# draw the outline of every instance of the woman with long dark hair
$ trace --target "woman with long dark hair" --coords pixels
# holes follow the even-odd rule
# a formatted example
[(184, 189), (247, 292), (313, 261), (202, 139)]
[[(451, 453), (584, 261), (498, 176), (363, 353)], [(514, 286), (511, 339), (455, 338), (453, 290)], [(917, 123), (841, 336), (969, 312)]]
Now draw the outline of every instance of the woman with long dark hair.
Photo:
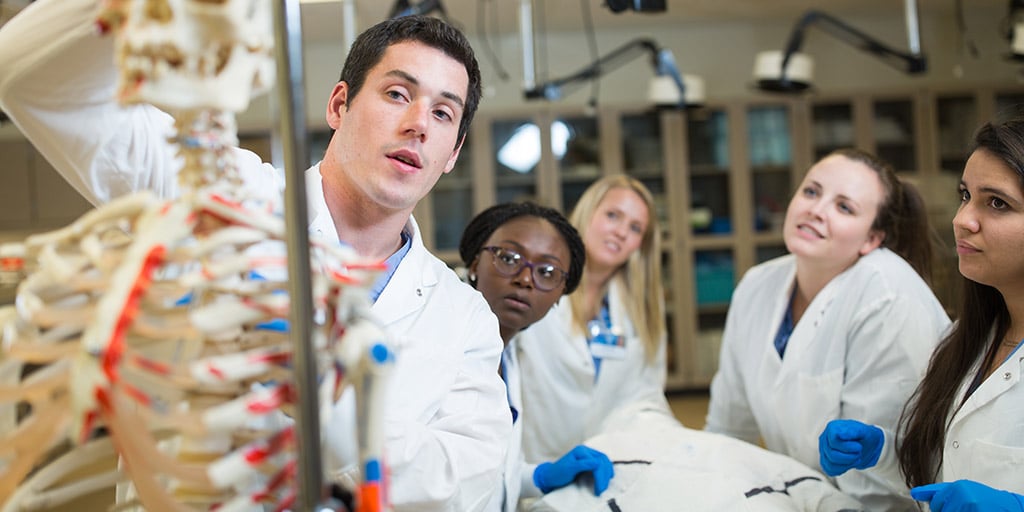
[[(865, 468), (848, 462), (859, 457), (896, 459), (903, 478), (915, 499), (929, 502), (931, 511), (951, 512), (965, 510), (1024, 511), (1024, 386), (1021, 382), (1024, 365), (1024, 273), (1024, 117), (982, 126), (975, 135), (973, 150), (963, 172), (959, 188), (961, 203), (953, 222), (960, 272), (963, 277), (963, 295), (956, 323), (933, 354), (926, 375), (905, 407), (896, 436), (878, 426), (855, 423), (829, 426), (822, 435), (821, 461), (831, 460), (837, 471)], [(885, 443), (868, 446), (858, 441), (829, 435), (840, 430), (870, 431), (888, 441), (895, 437), (895, 451)]]

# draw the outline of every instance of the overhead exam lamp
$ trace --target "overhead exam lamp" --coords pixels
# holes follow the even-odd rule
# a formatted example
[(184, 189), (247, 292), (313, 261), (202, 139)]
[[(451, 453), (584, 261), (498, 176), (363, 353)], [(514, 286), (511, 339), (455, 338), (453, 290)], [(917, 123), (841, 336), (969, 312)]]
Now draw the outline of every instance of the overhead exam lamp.
[(532, 8), (532, 0), (520, 0), (520, 36), (523, 52), (524, 95), (527, 100), (545, 99), (551, 101), (558, 100), (587, 81), (597, 79), (602, 75), (644, 54), (649, 54), (657, 75), (649, 83), (648, 96), (656, 105), (681, 107), (702, 105), (704, 101), (704, 83), (700, 77), (680, 74), (671, 50), (659, 48), (652, 39), (641, 38), (630, 41), (571, 75), (539, 84), (535, 84), (534, 46)]
[(805, 13), (794, 28), (784, 52), (774, 51), (761, 52), (757, 56), (754, 68), (755, 77), (759, 89), (776, 92), (797, 92), (805, 90), (811, 86), (813, 71), (813, 62), (810, 56), (799, 52), (807, 28), (814, 24), (837, 38), (881, 59), (891, 66), (910, 74), (918, 74), (926, 71), (926, 59), (920, 50), (917, 16), (916, 0), (905, 0), (906, 19), (910, 52), (902, 52), (891, 48), (868, 35), (834, 17), (822, 12), (812, 10)]

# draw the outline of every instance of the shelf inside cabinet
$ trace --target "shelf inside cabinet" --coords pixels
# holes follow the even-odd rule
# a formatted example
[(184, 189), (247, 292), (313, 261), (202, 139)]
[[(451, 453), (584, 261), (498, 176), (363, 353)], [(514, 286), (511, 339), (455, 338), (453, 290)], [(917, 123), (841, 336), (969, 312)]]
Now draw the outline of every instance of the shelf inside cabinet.
[(760, 165), (751, 167), (751, 172), (755, 173), (770, 174), (790, 174), (791, 170), (791, 167), (787, 165), (776, 165), (773, 164), (769, 165)]
[(719, 176), (717, 175), (727, 176), (731, 170), (727, 167), (709, 164), (696, 164), (690, 166), (690, 174), (693, 176)]
[(594, 172), (588, 172), (584, 173), (578, 172), (569, 172), (563, 171), (560, 176), (563, 183), (590, 183), (600, 178), (600, 172), (595, 169)]
[(698, 310), (700, 314), (722, 314), (727, 313), (729, 306), (729, 302), (718, 302), (712, 303), (702, 304), (698, 306)]
[(697, 235), (692, 238), (692, 248), (702, 250), (729, 249), (735, 244), (735, 236), (728, 234), (720, 235)]
[(659, 164), (627, 168), (626, 173), (635, 178), (643, 180), (644, 179), (664, 179), (665, 173), (663, 167)]
[(753, 238), (755, 244), (761, 245), (776, 244), (780, 244), (784, 242), (782, 230), (776, 230), (774, 231), (756, 233)]
[(532, 174), (518, 175), (508, 174), (496, 177), (496, 183), (498, 187), (507, 186), (531, 186), (536, 184), (537, 180), (536, 176)]

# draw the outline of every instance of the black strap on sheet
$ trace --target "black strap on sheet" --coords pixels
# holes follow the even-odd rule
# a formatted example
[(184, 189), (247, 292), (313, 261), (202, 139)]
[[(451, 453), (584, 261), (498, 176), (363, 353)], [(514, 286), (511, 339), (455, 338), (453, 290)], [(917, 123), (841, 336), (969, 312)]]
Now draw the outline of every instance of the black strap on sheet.
[(653, 463), (647, 460), (616, 460), (612, 461), (613, 465), (629, 465), (636, 464), (649, 465)]
[(784, 483), (785, 487), (781, 489), (776, 489), (770, 486), (754, 488), (744, 493), (745, 497), (749, 499), (760, 494), (781, 493), (789, 495), (788, 489), (802, 482), (810, 480), (821, 482), (820, 478), (813, 476), (805, 476)]

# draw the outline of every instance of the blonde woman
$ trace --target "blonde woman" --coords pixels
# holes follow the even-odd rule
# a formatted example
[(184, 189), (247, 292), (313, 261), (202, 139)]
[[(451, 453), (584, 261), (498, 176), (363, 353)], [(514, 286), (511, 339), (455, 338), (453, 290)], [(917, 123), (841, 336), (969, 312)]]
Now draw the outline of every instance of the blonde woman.
[(671, 415), (663, 393), (666, 374), (666, 334), (661, 276), (660, 232), (651, 193), (642, 183), (623, 174), (600, 178), (585, 191), (569, 218), (586, 244), (586, 261), (580, 286), (571, 294), (562, 298), (549, 314), (517, 337), (517, 351), (522, 371), (523, 411), (523, 451), (528, 462), (540, 462), (561, 456), (588, 437), (600, 432), (603, 420), (621, 406), (645, 401)]

